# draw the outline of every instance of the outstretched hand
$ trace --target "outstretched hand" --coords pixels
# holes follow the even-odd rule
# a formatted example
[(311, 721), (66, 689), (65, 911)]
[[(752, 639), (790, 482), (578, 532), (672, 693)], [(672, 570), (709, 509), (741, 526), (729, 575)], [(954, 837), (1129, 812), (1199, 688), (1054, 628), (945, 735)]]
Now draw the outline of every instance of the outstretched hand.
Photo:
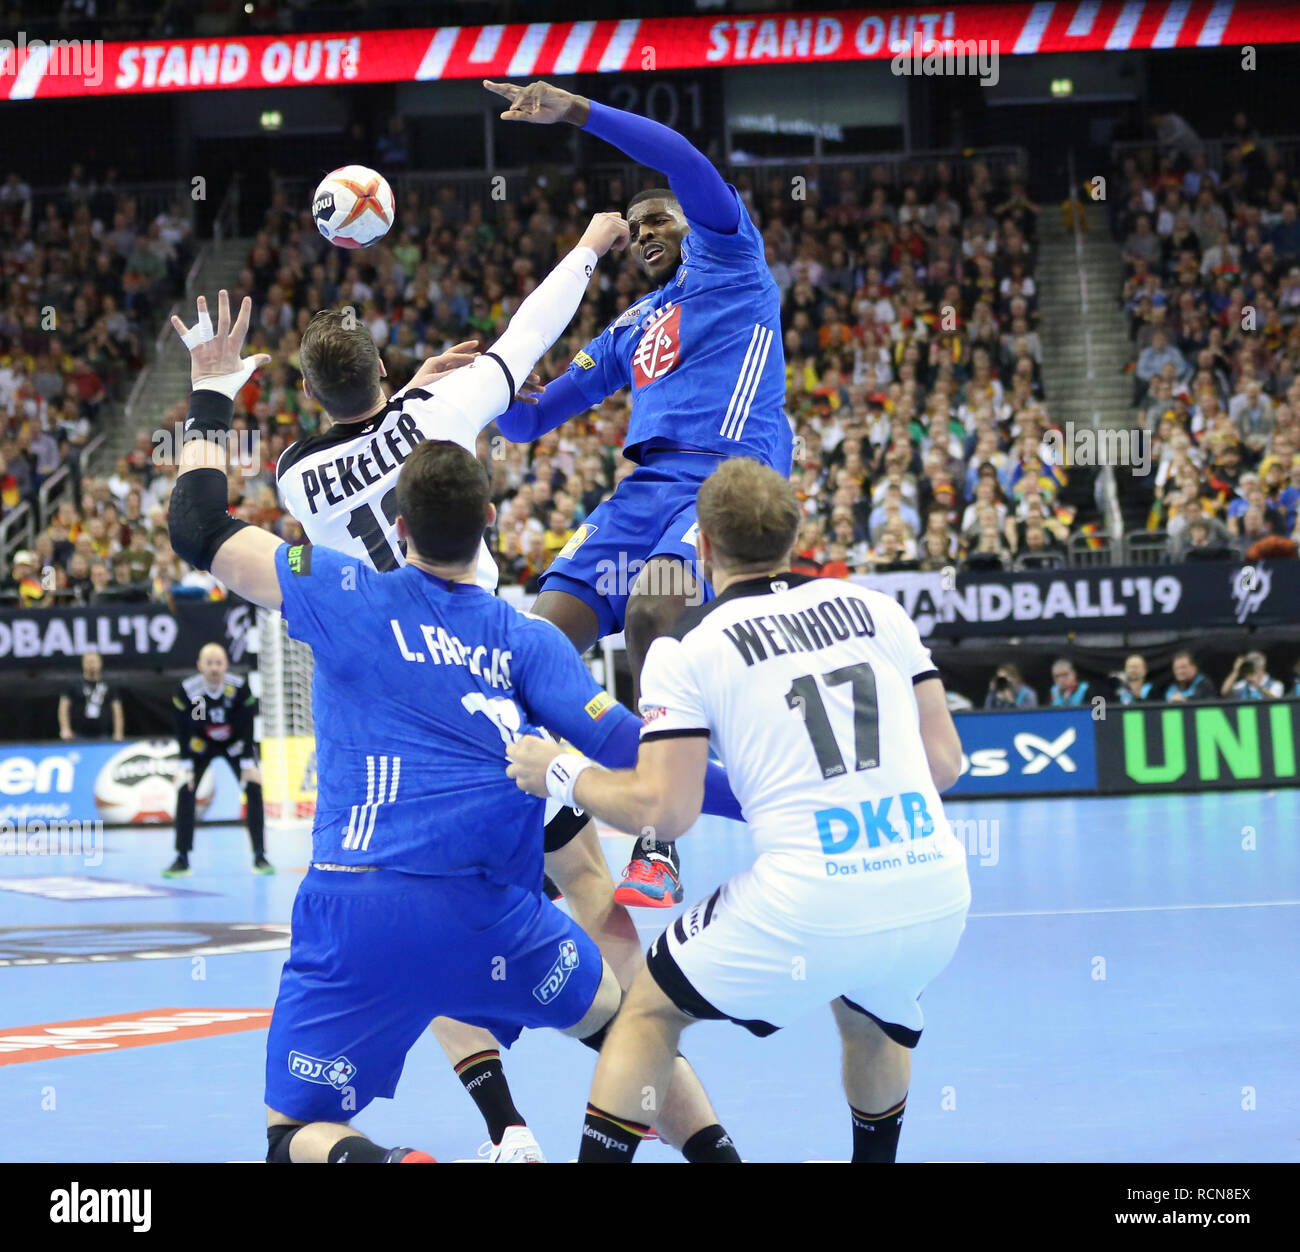
[(191, 354), (191, 382), (194, 387), (206, 379), (230, 375), (242, 370), (249, 376), (258, 368), (269, 363), (272, 358), (264, 353), (245, 359), (240, 356), (250, 321), (252, 306), (251, 298), (246, 296), (241, 303), (239, 314), (232, 327), (228, 292), (224, 289), (219, 292), (217, 324), (214, 331), (205, 296), (200, 295), (196, 302), (197, 322), (188, 329), (178, 316), (172, 315), (170, 322)]
[(541, 81), (535, 82), (523, 87), (508, 83), (483, 80), (484, 87), (508, 101), (509, 107), (500, 115), (502, 120), (521, 121), (537, 124), (551, 124), (562, 121), (580, 125), (586, 121), (590, 106), (588, 99)]
[(478, 357), (478, 340), (470, 340), (456, 344), (440, 354), (426, 358), (408, 383), (395, 394), (400, 395), (413, 388), (420, 388), (432, 382), (439, 376), (471, 363)]

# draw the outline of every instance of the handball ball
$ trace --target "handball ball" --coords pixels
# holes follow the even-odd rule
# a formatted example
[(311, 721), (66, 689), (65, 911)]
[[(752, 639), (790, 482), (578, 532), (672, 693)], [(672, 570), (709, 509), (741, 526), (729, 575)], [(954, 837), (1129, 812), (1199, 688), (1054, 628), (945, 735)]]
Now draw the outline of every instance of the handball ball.
[(320, 233), (335, 246), (352, 249), (370, 246), (386, 235), (394, 222), (394, 200), (392, 190), (384, 177), (372, 169), (358, 165), (348, 165), (332, 171), (319, 184), (313, 197), (312, 214)]

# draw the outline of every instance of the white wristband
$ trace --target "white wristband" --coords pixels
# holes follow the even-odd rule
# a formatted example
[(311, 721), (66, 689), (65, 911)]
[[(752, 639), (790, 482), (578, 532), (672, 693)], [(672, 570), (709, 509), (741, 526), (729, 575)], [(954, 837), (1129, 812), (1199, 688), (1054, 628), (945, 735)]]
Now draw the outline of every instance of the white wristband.
[(567, 752), (559, 755), (552, 760), (546, 772), (547, 789), (550, 796), (564, 805), (573, 808), (580, 808), (574, 797), (574, 787), (581, 773), (595, 763), (578, 753)]
[(259, 366), (252, 357), (241, 360), (240, 368), (226, 374), (209, 376), (192, 385), (193, 390), (213, 390), (233, 400)]

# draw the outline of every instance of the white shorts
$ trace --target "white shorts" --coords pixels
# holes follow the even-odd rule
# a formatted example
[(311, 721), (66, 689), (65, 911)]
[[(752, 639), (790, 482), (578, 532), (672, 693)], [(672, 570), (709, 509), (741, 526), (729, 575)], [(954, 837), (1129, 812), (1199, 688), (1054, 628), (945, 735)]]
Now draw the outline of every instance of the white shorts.
[(679, 917), (650, 947), (647, 960), (652, 976), (671, 1001), (687, 1015), (703, 1020), (731, 1020), (759, 1036), (768, 1035), (813, 1009), (839, 998), (876, 1021), (890, 1038), (906, 1047), (916, 1047), (925, 1021), (917, 997), (951, 960), (965, 925), (970, 897), (937, 917), (864, 934), (831, 934), (801, 927), (798, 920), (773, 909), (761, 915), (752, 908), (737, 907), (731, 882)]

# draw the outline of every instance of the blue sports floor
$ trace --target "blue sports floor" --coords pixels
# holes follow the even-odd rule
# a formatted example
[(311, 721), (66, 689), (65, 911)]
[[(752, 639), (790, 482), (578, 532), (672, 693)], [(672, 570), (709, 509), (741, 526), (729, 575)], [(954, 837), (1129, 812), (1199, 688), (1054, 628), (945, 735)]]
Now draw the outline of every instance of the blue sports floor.
[[(917, 1052), (899, 1159), (918, 1161), (1297, 1161), (1300, 1153), (1300, 790), (1133, 798), (948, 803), (949, 816), (965, 821), (973, 895), (972, 916), (955, 960), (924, 996), (928, 1028)], [(268, 853), (283, 872), (271, 879), (252, 877), (242, 830), (200, 828), (192, 878), (171, 884), (197, 894), (77, 900), (51, 898), (67, 883), (42, 883), (43, 896), (15, 890), (16, 879), (54, 876), (162, 887), (159, 870), (171, 858), (169, 829), (107, 831), (101, 865), (61, 856), (0, 858), (0, 1156), (9, 1160), (257, 1160), (263, 1156), (263, 1029), (24, 1059), (42, 1041), (20, 1028), (168, 1009), (270, 1009), (283, 949), (191, 955), (191, 944), (276, 943), (281, 931), (248, 928), (248, 923), (285, 924), (310, 844), (304, 832), (271, 832)], [(694, 1026), (683, 1043), (746, 1160), (845, 1160), (850, 1137), (829, 1010), (823, 1009), (765, 1041), (723, 1023)], [(428, 1034), (410, 1055), (396, 1099), (371, 1105), (356, 1123), (379, 1142), (421, 1146), (443, 1160), (473, 1158), (485, 1136), (480, 1118)], [(529, 1032), (506, 1056), (516, 1100), (552, 1161), (574, 1157), (594, 1057), (562, 1036)], [(689, 905), (750, 860), (747, 837), (740, 826), (706, 822), (681, 844)], [(673, 914), (636, 910), (646, 943)], [(621, 870), (629, 840), (611, 836), (604, 843), (613, 867)], [(649, 1143), (638, 1160), (678, 1160), (663, 1144)]]

